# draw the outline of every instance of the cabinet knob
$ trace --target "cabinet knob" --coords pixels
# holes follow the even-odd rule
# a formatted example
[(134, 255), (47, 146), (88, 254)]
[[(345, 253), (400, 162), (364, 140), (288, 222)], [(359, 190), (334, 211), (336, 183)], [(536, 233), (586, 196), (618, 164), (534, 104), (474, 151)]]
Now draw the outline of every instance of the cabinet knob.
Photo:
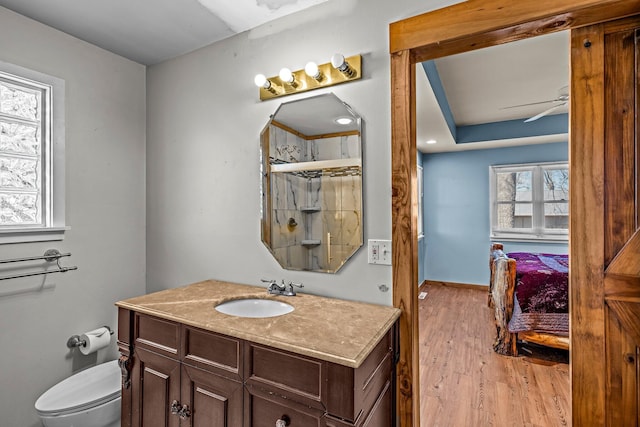
[(275, 425), (275, 427), (285, 427), (290, 425), (290, 419), (287, 415), (283, 415), (280, 419), (276, 420)]
[(178, 412), (178, 417), (179, 415), (180, 419), (185, 420), (190, 417), (191, 413), (189, 408), (186, 404), (182, 406), (182, 407)]
[(190, 417), (191, 413), (189, 408), (186, 404), (181, 406), (179, 402), (177, 400), (173, 400), (170, 406), (170, 411), (172, 415), (177, 415), (183, 420), (185, 420)]
[(172, 415), (178, 415), (181, 409), (180, 406), (179, 402), (177, 400), (173, 400), (173, 401), (170, 406), (170, 411)]

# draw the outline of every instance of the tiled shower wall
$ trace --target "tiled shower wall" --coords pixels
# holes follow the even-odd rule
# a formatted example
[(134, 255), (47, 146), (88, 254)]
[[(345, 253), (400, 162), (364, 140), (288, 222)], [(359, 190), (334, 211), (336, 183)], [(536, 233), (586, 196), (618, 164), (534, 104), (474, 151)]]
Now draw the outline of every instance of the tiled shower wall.
[[(307, 178), (287, 173), (275, 173), (271, 175), (272, 190), (272, 250), (280, 263), (294, 269), (327, 270), (335, 270), (351, 255), (359, 248), (362, 242), (362, 193), (361, 176), (339, 176), (333, 177), (326, 174), (316, 178)], [(270, 126), (270, 156), (278, 160), (290, 162), (328, 160), (342, 158), (361, 158), (360, 138), (355, 135), (321, 139), (308, 141), (274, 126)], [(302, 247), (302, 240), (320, 240), (321, 244), (317, 246)], [(327, 262), (329, 252), (327, 247), (328, 233), (331, 233), (331, 263)], [(300, 208), (319, 207), (321, 211), (304, 213)], [(297, 226), (293, 227), (287, 225), (292, 217)]]

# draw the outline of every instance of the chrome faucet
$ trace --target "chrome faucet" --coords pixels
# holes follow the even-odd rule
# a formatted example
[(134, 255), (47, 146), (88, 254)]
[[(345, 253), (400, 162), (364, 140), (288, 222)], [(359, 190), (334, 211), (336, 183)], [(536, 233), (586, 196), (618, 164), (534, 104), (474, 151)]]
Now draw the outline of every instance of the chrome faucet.
[(267, 290), (269, 294), (277, 295), (290, 296), (295, 296), (294, 286), (300, 288), (304, 287), (302, 283), (297, 283), (289, 282), (286, 286), (284, 280), (281, 281), (281, 284), (278, 284), (276, 280), (261, 279), (261, 281), (268, 284)]

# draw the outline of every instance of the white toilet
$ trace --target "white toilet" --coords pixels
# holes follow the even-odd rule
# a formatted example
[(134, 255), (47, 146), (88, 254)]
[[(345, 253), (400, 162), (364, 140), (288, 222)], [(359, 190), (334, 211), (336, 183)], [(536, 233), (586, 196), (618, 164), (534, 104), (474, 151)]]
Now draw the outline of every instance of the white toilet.
[(35, 404), (35, 408), (42, 422), (45, 427), (120, 427), (121, 393), (121, 372), (116, 359), (96, 366), (77, 373), (55, 385), (40, 396)]

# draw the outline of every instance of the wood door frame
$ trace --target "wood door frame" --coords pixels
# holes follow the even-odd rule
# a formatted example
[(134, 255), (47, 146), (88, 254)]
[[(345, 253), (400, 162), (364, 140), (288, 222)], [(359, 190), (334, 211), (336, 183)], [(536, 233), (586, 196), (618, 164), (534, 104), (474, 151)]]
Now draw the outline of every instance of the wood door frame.
[[(558, 31), (579, 28), (640, 13), (640, 0), (469, 0), (458, 4), (390, 24), (392, 167), (392, 242), (393, 264), (393, 304), (402, 311), (399, 323), (400, 337), (400, 357), (397, 369), (397, 405), (399, 425), (403, 427), (420, 427), (419, 344), (418, 318), (417, 169), (415, 85), (415, 66), (418, 62)], [(571, 264), (580, 274), (570, 276), (571, 310), (571, 356), (572, 398), (581, 402), (572, 406), (573, 422), (577, 425), (599, 425), (604, 418), (605, 360), (588, 359), (583, 355), (604, 354), (604, 321), (586, 325), (581, 319), (604, 319), (604, 305), (589, 294), (602, 286), (600, 260), (595, 260), (601, 248), (596, 248), (598, 240), (576, 243), (587, 234), (587, 223), (593, 224), (593, 212), (601, 212), (602, 169), (590, 169), (594, 153), (602, 140), (603, 130), (593, 126), (575, 126), (575, 115), (584, 114), (586, 107), (577, 112), (572, 101), (571, 106), (570, 170), (572, 183), (570, 242), (571, 259), (586, 259), (578, 264)], [(603, 124), (597, 113), (602, 111), (603, 99), (598, 99), (584, 90), (582, 95), (590, 97), (591, 117)], [(576, 278), (595, 279), (595, 284), (583, 289), (573, 285)], [(572, 75), (586, 71), (573, 69)], [(573, 188), (581, 190), (573, 194)], [(578, 333), (575, 325), (581, 325)]]

